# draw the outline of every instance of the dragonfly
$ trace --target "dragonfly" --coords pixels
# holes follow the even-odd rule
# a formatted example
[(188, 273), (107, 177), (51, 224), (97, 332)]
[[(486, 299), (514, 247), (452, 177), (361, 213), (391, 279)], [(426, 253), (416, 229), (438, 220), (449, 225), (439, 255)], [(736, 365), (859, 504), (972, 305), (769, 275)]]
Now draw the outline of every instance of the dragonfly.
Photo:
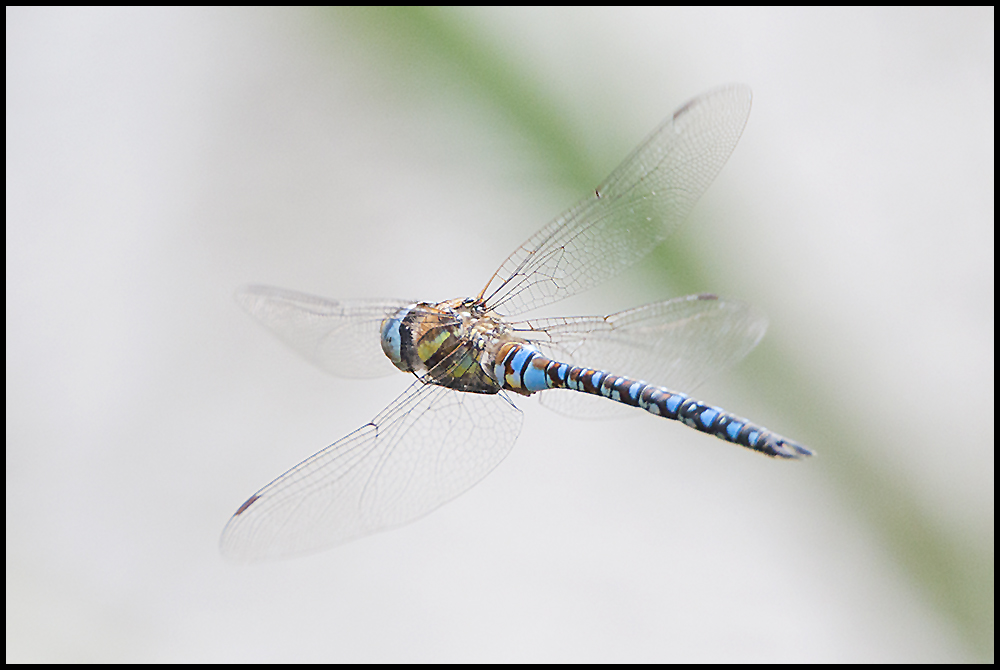
[(623, 271), (648, 253), (679, 226), (735, 149), (749, 115), (752, 95), (748, 86), (734, 83), (689, 100), (650, 134), (594, 192), (536, 233), (510, 255), (476, 296), (433, 302), (402, 300), (333, 300), (266, 286), (246, 286), (237, 293), (238, 304), (298, 353), (327, 372), (346, 378), (373, 377), (399, 370), (415, 377), (410, 386), (371, 421), (299, 464), (253, 494), (232, 516), (221, 535), (221, 552), (233, 561), (248, 562), (308, 553), (414, 521), (471, 488), (496, 467), (514, 447), (523, 418), (512, 397), (539, 394), (540, 403), (566, 415), (591, 417), (643, 410), (777, 459), (798, 459), (813, 454), (810, 449), (750, 421), (671, 389), (690, 389), (743, 358), (763, 337), (767, 320), (747, 305), (704, 294), (675, 298), (605, 316), (518, 319), (523, 315), (585, 290)]

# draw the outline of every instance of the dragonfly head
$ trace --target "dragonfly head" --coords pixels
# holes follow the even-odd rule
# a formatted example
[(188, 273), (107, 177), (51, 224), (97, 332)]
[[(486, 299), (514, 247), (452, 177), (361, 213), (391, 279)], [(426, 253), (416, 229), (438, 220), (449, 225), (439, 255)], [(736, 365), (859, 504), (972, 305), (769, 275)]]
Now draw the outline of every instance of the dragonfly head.
[(397, 368), (405, 372), (411, 372), (412, 368), (407, 361), (410, 357), (403, 354), (404, 341), (408, 347), (412, 337), (406, 319), (414, 305), (401, 309), (393, 315), (382, 321), (381, 328), (381, 347), (384, 353)]

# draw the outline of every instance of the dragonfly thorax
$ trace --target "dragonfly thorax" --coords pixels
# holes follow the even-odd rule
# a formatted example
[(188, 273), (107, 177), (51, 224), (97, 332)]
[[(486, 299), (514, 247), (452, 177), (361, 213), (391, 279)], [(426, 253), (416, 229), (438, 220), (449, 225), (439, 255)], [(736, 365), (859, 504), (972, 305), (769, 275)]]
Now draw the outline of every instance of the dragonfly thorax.
[(381, 349), (399, 370), (415, 374), (428, 382), (473, 393), (498, 393), (500, 386), (493, 377), (494, 360), (499, 349), (505, 343), (518, 340), (499, 316), (485, 307), (482, 302), (469, 298), (458, 298), (434, 304), (421, 302), (403, 308), (381, 323)]

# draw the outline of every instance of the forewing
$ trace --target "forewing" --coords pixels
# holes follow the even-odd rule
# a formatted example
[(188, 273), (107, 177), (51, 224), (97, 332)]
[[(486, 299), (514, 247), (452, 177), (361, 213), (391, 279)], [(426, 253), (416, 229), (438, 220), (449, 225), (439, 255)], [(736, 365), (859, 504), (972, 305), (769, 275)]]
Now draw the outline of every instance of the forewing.
[(640, 259), (677, 228), (725, 163), (738, 141), (750, 112), (751, 92), (747, 86), (736, 84), (711, 91), (686, 103), (649, 136), (593, 194), (532, 236), (503, 263), (481, 294), (491, 308), (508, 315), (523, 313), (585, 290), (617, 274)]
[(237, 290), (236, 299), (242, 307), (299, 354), (327, 372), (344, 378), (370, 378), (391, 374), (395, 369), (380, 348), (380, 327), (383, 320), (412, 302), (400, 300), (376, 300), (336, 301), (287, 290), (264, 286), (247, 286)]
[(228, 522), (221, 539), (222, 554), (235, 561), (249, 562), (311, 552), (415, 520), (469, 489), (499, 464), (512, 448), (521, 427), (522, 414), (504, 396), (464, 393), (417, 381), (373, 420), (285, 473), (252, 496)]
[[(534, 333), (526, 333), (547, 356), (560, 361), (644, 381), (680, 392), (690, 392), (714, 374), (732, 367), (752, 350), (765, 334), (767, 322), (763, 315), (743, 303), (721, 300), (712, 295), (702, 294), (654, 303), (603, 317), (585, 317), (531, 320), (525, 325)], [(541, 392), (541, 403), (561, 413), (579, 417), (615, 416), (631, 409), (599, 397), (568, 390), (553, 390)]]

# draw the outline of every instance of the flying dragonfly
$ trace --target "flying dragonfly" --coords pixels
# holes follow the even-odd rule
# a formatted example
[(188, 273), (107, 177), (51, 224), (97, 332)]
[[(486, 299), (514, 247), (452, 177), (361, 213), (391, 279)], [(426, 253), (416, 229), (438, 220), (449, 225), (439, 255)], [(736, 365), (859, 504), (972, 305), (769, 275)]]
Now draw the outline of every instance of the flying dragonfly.
[(520, 431), (523, 416), (511, 398), (539, 393), (542, 404), (567, 415), (588, 417), (640, 409), (777, 459), (797, 459), (813, 454), (808, 448), (750, 421), (671, 389), (690, 389), (743, 358), (763, 337), (767, 320), (746, 305), (705, 294), (666, 300), (606, 316), (516, 319), (521, 315), (593, 287), (637, 262), (677, 228), (723, 166), (740, 138), (751, 108), (751, 90), (738, 84), (716, 89), (687, 102), (653, 132), (593, 193), (532, 236), (509, 256), (477, 295), (436, 302), (397, 300), (337, 301), (270, 287), (247, 286), (236, 295), (242, 307), (305, 358), (334, 375), (350, 378), (377, 377), (395, 368), (414, 376), (413, 384), (372, 420), (280, 476), (241, 505), (223, 530), (220, 549), (229, 559), (251, 561), (307, 553), (416, 520), (472, 487), (506, 458)]

